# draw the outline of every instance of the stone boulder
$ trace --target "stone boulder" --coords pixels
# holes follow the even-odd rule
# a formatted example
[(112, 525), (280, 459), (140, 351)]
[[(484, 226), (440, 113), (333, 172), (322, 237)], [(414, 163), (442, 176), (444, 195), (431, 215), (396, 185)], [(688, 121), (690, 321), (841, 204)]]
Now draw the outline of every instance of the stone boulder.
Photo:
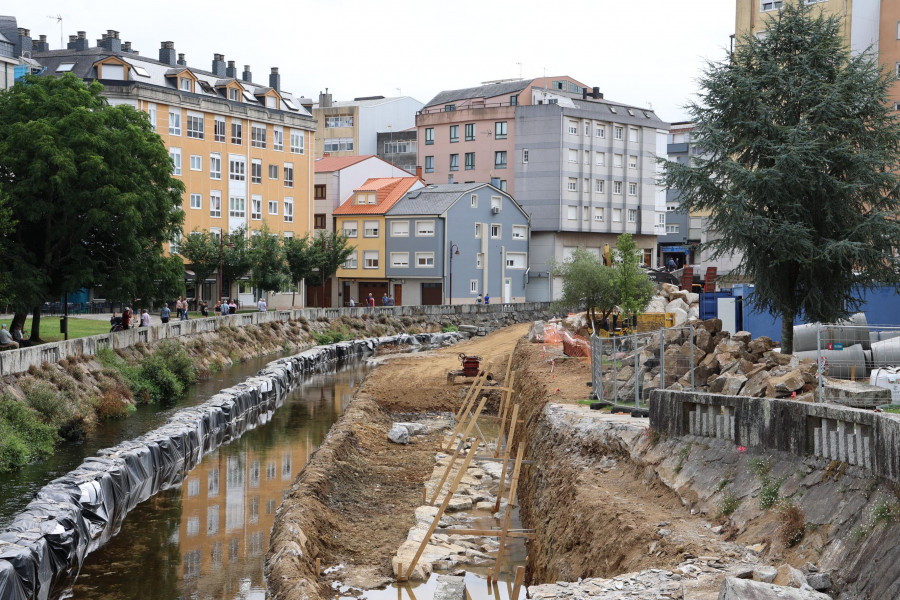
[(443, 575), (437, 576), (437, 585), (433, 596), (434, 600), (466, 600), (466, 591), (465, 578), (461, 576)]
[(791, 361), (792, 355), (784, 354), (779, 351), (773, 350), (763, 352), (763, 358), (773, 366), (777, 365), (784, 366), (788, 365)]
[(686, 303), (689, 307), (691, 303), (689, 299), (690, 295), (690, 292), (686, 290), (679, 290), (669, 294), (669, 299), (672, 301), (679, 299)]
[(715, 344), (713, 344), (713, 334), (703, 328), (695, 329), (694, 341), (695, 345), (700, 348), (706, 353), (712, 352), (715, 348)]
[(752, 334), (748, 331), (742, 331), (737, 332), (731, 336), (731, 339), (742, 343), (746, 346), (750, 342), (752, 338)]
[(767, 388), (770, 377), (768, 371), (760, 370), (749, 378), (742, 389), (742, 395), (752, 397), (760, 397), (764, 396)]
[(774, 347), (774, 343), (768, 336), (761, 336), (751, 340), (747, 344), (747, 348), (749, 352), (760, 357), (770, 350)]
[(388, 433), (388, 437), (389, 441), (399, 444), (408, 444), (410, 436), (408, 431), (405, 427), (395, 424)]
[(686, 317), (688, 311), (690, 307), (682, 298), (676, 298), (672, 300), (666, 305), (665, 312), (673, 313), (677, 310), (683, 311)]
[(716, 335), (722, 331), (722, 321), (719, 319), (707, 319), (697, 324), (698, 328), (703, 328), (711, 334)]
[(662, 283), (661, 286), (661, 292), (666, 298), (670, 298), (672, 294), (680, 291), (680, 288), (676, 285), (668, 283)]
[(801, 389), (805, 383), (802, 373), (798, 370), (793, 370), (783, 375), (773, 376), (769, 378), (766, 394), (769, 397), (790, 396), (791, 393)]
[(802, 588), (806, 583), (806, 578), (802, 572), (788, 564), (783, 564), (777, 568), (777, 574), (773, 582), (776, 585), (784, 586), (794, 588)]
[(831, 596), (816, 591), (782, 587), (774, 584), (732, 577), (726, 577), (719, 594), (718, 600), (832, 600)]
[(726, 374), (717, 376), (712, 382), (709, 387), (709, 392), (714, 393), (734, 396), (738, 395), (742, 387), (747, 380), (743, 375)]
[(674, 316), (674, 323), (676, 327), (680, 326), (684, 324), (688, 321), (688, 311), (680, 308), (675, 308), (670, 311), (667, 306), (667, 312), (671, 312)]
[(406, 429), (411, 436), (419, 435), (423, 435), (428, 432), (427, 428), (424, 424), (412, 422), (399, 422), (393, 424), (392, 428), (397, 427), (402, 427)]
[(753, 578), (757, 581), (765, 583), (772, 583), (777, 575), (777, 569), (774, 567), (766, 565), (762, 565), (753, 570)]
[(735, 358), (739, 358), (743, 356), (745, 347), (744, 343), (733, 339), (719, 341), (714, 350), (715, 354), (729, 354)]
[(534, 343), (539, 343), (543, 342), (544, 321), (538, 320), (539, 321), (534, 321), (529, 333), (529, 342)]
[(689, 305), (693, 306), (699, 304), (700, 298), (700, 294), (696, 293), (688, 293), (685, 300)]
[(692, 346), (688, 341), (681, 347), (680, 352), (683, 357), (688, 363), (690, 365), (691, 358), (693, 349), (693, 366), (696, 366), (700, 364), (706, 356), (706, 352), (695, 345)]
[(645, 312), (650, 313), (664, 313), (667, 303), (665, 297), (657, 296), (652, 298), (646, 307)]

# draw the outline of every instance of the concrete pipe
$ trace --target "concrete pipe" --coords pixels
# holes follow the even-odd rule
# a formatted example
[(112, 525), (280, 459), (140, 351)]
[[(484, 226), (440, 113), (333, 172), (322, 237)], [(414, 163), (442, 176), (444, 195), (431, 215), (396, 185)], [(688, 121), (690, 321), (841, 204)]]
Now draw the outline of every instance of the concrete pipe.
[[(845, 379), (868, 377), (869, 373), (866, 358), (866, 352), (861, 344), (855, 344), (840, 350), (821, 350), (821, 356), (826, 360), (826, 368), (825, 372), (827, 376)], [(794, 356), (801, 358), (809, 358), (816, 362), (818, 355), (816, 349), (798, 352), (794, 352)]]
[(876, 342), (872, 344), (873, 363), (874, 367), (889, 367), (900, 366), (900, 336), (891, 338)]
[(891, 330), (871, 331), (870, 334), (870, 340), (873, 344), (880, 341), (888, 340), (894, 338), (900, 337), (900, 329), (889, 329)]
[[(842, 343), (845, 348), (852, 345), (859, 344), (865, 349), (870, 349), (870, 336), (865, 313), (856, 313), (848, 319), (832, 324), (822, 324), (821, 329), (821, 340), (824, 349), (830, 343)], [(794, 326), (794, 351), (800, 351), (817, 350), (817, 323), (806, 324)]]

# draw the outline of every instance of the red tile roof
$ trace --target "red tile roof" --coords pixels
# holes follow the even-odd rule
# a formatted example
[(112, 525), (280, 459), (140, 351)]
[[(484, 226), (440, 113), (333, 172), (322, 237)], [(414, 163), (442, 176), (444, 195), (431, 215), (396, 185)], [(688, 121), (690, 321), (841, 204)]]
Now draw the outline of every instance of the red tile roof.
[(331, 172), (338, 171), (363, 161), (367, 159), (375, 157), (375, 155), (363, 155), (359, 156), (325, 157), (315, 160), (314, 167), (316, 173), (325, 172)]
[[(333, 215), (384, 214), (420, 180), (418, 177), (399, 177), (395, 178), (371, 178), (358, 188), (354, 192), (343, 204), (333, 211)], [(377, 195), (377, 204), (360, 205), (354, 204), (356, 191), (375, 191)]]

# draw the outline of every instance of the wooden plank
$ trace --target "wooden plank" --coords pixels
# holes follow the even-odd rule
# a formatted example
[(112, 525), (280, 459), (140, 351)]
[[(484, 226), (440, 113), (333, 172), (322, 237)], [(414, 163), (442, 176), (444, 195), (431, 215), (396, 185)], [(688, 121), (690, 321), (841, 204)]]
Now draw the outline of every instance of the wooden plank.
[[(435, 490), (434, 495), (428, 504), (433, 505), (449, 475), (458, 456), (458, 448), (452, 455), (445, 472)], [(476, 422), (486, 403), (488, 397), (483, 397), (466, 430), (460, 443), (463, 444), (468, 438), (471, 431), (472, 427)], [(477, 442), (473, 442), (472, 449), (477, 448)]]
[(524, 444), (520, 443), (517, 449), (517, 457), (509, 492), (507, 509), (504, 516), (504, 520), (498, 548), (494, 571), (498, 576), (501, 572), (501, 562), (510, 524), (513, 506), (514, 506), (516, 492), (521, 465), (521, 461), (524, 453)]
[(451, 440), (445, 451), (449, 452), (452, 448), (454, 444), (456, 436), (461, 430), (465, 417), (469, 413), (477, 398), (479, 393), (480, 393), (483, 382), (479, 385), (475, 395), (472, 397), (467, 406), (465, 406), (463, 411), (458, 419), (451, 436)]
[(515, 579), (515, 583), (512, 594), (510, 600), (518, 600), (518, 596), (524, 579), (525, 571), (525, 567), (520, 565), (516, 569)]
[(464, 412), (465, 407), (477, 386), (478, 386), (480, 380), (485, 379), (488, 371), (480, 371), (478, 375), (473, 381), (467, 392), (463, 402), (454, 417), (454, 421), (458, 421), (461, 417)]
[(501, 449), (501, 444), (504, 443), (504, 432), (505, 434), (507, 412), (512, 400), (512, 390), (516, 375), (516, 372), (512, 372), (510, 376), (510, 391), (505, 396), (505, 400), (503, 403), (503, 415), (500, 422), (499, 432), (494, 456), (499, 458)]
[(431, 525), (423, 538), (421, 543), (408, 568), (405, 576), (407, 580), (413, 571), (426, 546), (434, 532), (450, 501), (474, 456), (477, 448), (474, 444), (469, 450), (463, 463), (441, 505)]
[(513, 408), (509, 435), (507, 444), (504, 453), (497, 497), (492, 513), (495, 513), (499, 511), (505, 481), (506, 473), (510, 455), (510, 445), (514, 439), (515, 432), (519, 408), (518, 402)]

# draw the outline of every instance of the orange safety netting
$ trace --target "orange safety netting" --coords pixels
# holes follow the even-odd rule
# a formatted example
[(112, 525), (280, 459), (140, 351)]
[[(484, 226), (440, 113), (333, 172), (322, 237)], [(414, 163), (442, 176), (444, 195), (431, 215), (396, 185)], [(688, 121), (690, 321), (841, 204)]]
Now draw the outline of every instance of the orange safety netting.
[(544, 325), (543, 332), (543, 339), (544, 343), (558, 343), (562, 341), (560, 333), (560, 329), (558, 325), (554, 324)]
[(574, 357), (585, 357), (590, 358), (590, 343), (583, 337), (565, 330), (562, 330), (561, 335), (564, 355)]

